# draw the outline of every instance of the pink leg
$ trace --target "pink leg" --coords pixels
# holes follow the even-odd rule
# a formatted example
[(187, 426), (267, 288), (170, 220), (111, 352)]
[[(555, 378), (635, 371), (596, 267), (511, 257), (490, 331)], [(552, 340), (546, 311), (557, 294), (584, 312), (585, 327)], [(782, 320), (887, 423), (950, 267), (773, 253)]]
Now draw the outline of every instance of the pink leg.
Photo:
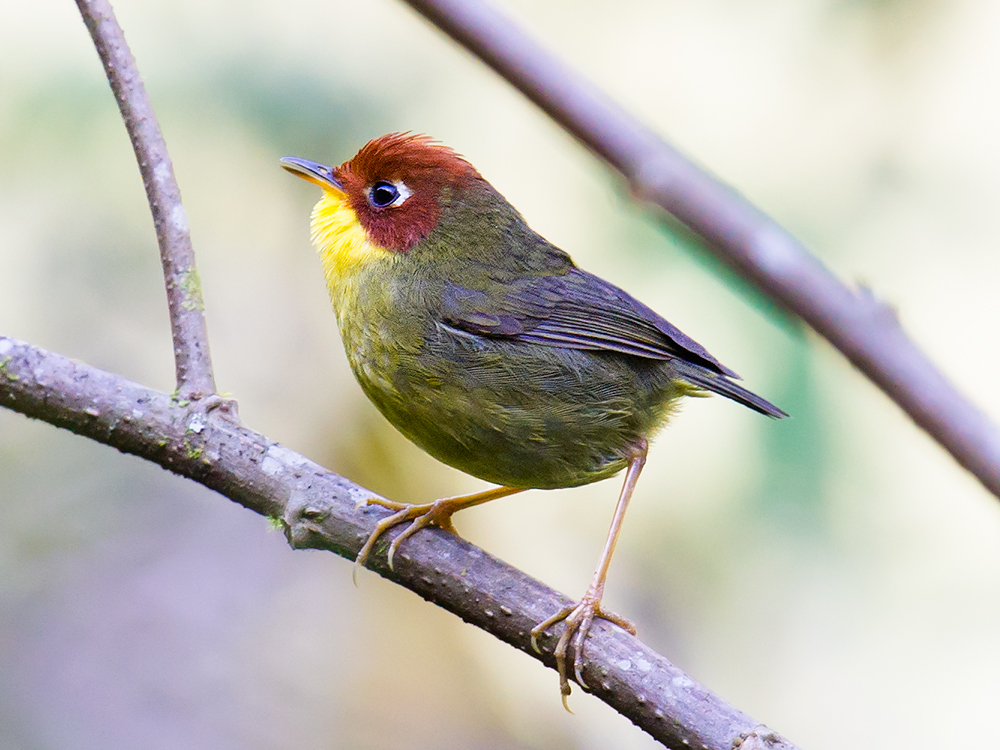
[(566, 672), (566, 657), (571, 644), (574, 652), (573, 664), (575, 680), (583, 687), (588, 688), (581, 675), (584, 642), (595, 617), (608, 620), (635, 635), (635, 628), (630, 622), (616, 614), (602, 609), (601, 602), (610, 563), (621, 529), (627, 507), (646, 459), (648, 444), (644, 439), (635, 449), (629, 462), (624, 482), (615, 511), (607, 539), (591, 584), (586, 593), (578, 604), (568, 606), (531, 630), (532, 647), (541, 654), (536, 638), (551, 626), (561, 621), (565, 621), (565, 626), (554, 651), (560, 680), (560, 686), (564, 707), (569, 710), (567, 699), (571, 691)]

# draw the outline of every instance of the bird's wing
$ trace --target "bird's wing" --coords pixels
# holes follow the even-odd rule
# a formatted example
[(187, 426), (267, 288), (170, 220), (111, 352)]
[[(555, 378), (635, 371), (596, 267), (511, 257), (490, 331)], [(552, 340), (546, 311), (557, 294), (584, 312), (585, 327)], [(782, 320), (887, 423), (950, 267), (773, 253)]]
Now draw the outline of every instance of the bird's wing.
[(732, 378), (740, 377), (721, 364), (700, 345), (649, 308), (612, 284), (573, 266), (567, 273), (519, 279), (492, 293), (448, 283), (442, 301), (443, 323), (465, 332), (488, 337), (504, 338), (562, 348), (615, 352), (650, 359), (680, 359)]

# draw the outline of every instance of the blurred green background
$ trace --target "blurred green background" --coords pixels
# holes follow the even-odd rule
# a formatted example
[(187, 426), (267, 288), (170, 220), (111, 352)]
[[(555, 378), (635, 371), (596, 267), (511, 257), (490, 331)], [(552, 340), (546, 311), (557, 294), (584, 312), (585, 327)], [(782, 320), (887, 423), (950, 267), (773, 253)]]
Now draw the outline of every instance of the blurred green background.
[[(316, 189), (282, 172), (276, 159), (290, 154), (339, 164), (370, 138), (395, 129), (428, 132), (463, 153), (547, 236), (587, 268), (623, 286), (698, 340), (795, 418), (773, 423), (721, 399), (691, 401), (654, 445), (611, 570), (606, 604), (636, 621), (642, 638), (741, 709), (809, 749), (989, 746), (1000, 686), (1000, 505), (825, 344), (792, 324), (685, 238), (630, 201), (621, 183), (512, 90), (400, 3), (387, 1), (120, 0), (115, 4), (164, 128), (192, 225), (220, 388), (234, 394), (249, 426), (396, 500), (425, 500), (482, 486), (423, 455), (393, 431), (364, 399), (346, 365), (307, 226)], [(348, 563), (325, 553), (293, 553), (265, 521), (200, 487), (132, 458), (0, 409), (0, 747), (32, 750), (165, 748), (653, 748), (655, 743), (598, 701), (575, 690), (572, 717), (561, 710), (555, 673), (369, 573), (353, 588)], [(518, 0), (510, 9), (550, 45), (664, 135), (779, 219), (848, 282), (868, 284), (895, 306), (910, 333), (977, 404), (1000, 418), (996, 219), (1000, 197), (1000, 5), (990, 0)], [(173, 389), (169, 334), (155, 241), (137, 169), (96, 55), (72, 2), (7, 3), (0, 29), (0, 331), (168, 391)], [(614, 480), (571, 491), (525, 493), (458, 516), (466, 537), (559, 589), (579, 597), (590, 580), (619, 488)]]

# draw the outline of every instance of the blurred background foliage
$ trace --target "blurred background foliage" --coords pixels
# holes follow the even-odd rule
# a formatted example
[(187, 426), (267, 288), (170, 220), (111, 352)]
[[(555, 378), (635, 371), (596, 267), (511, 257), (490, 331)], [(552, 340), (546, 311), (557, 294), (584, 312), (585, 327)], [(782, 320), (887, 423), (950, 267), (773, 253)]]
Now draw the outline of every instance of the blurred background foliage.
[[(192, 223), (220, 388), (235, 395), (247, 424), (359, 482), (399, 500), (427, 500), (480, 486), (410, 447), (365, 401), (346, 365), (306, 226), (316, 191), (277, 168), (283, 154), (340, 163), (369, 138), (393, 130), (426, 131), (464, 153), (548, 238), (572, 252), (578, 263), (632, 291), (710, 349), (795, 418), (775, 424), (717, 398), (690, 402), (654, 446), (612, 569), (607, 604), (637, 621), (642, 638), (739, 707), (807, 748), (982, 746), (994, 732), (993, 709), (1000, 699), (1000, 507), (981, 488), (837, 355), (724, 270), (689, 237), (633, 203), (619, 182), (518, 95), (402, 5), (388, 0), (119, 2), (115, 4), (161, 120)], [(348, 563), (323, 553), (291, 553), (265, 520), (162, 470), (6, 411), (0, 413), (0, 748), (235, 748), (651, 748), (655, 743), (597, 701), (575, 690), (572, 718), (561, 710), (553, 672), (369, 573), (354, 590)], [(998, 365), (996, 214), (1000, 191), (1000, 6), (990, 0), (517, 0), (511, 8), (535, 33), (666, 136), (783, 222), (844, 279), (870, 285), (897, 308), (907, 329), (978, 404), (1000, 417), (1000, 391), (990, 384)], [(88, 36), (71, 2), (8, 2), (0, 32), (0, 330), (167, 391), (173, 388), (169, 335), (154, 236), (128, 141)], [(578, 596), (588, 583), (618, 491), (617, 480), (571, 491), (526, 493), (461, 515), (457, 525), (470, 539), (559, 589)]]

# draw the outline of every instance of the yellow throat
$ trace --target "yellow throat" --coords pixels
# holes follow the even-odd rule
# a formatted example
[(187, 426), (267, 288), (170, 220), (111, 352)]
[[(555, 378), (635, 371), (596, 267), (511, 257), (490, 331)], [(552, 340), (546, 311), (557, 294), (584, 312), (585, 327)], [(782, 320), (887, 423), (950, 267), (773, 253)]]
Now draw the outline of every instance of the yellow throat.
[(313, 209), (311, 217), (311, 238), (321, 257), (327, 286), (339, 317), (343, 297), (353, 293), (357, 273), (377, 261), (396, 260), (398, 255), (372, 242), (344, 194), (333, 190), (324, 189), (322, 196)]

